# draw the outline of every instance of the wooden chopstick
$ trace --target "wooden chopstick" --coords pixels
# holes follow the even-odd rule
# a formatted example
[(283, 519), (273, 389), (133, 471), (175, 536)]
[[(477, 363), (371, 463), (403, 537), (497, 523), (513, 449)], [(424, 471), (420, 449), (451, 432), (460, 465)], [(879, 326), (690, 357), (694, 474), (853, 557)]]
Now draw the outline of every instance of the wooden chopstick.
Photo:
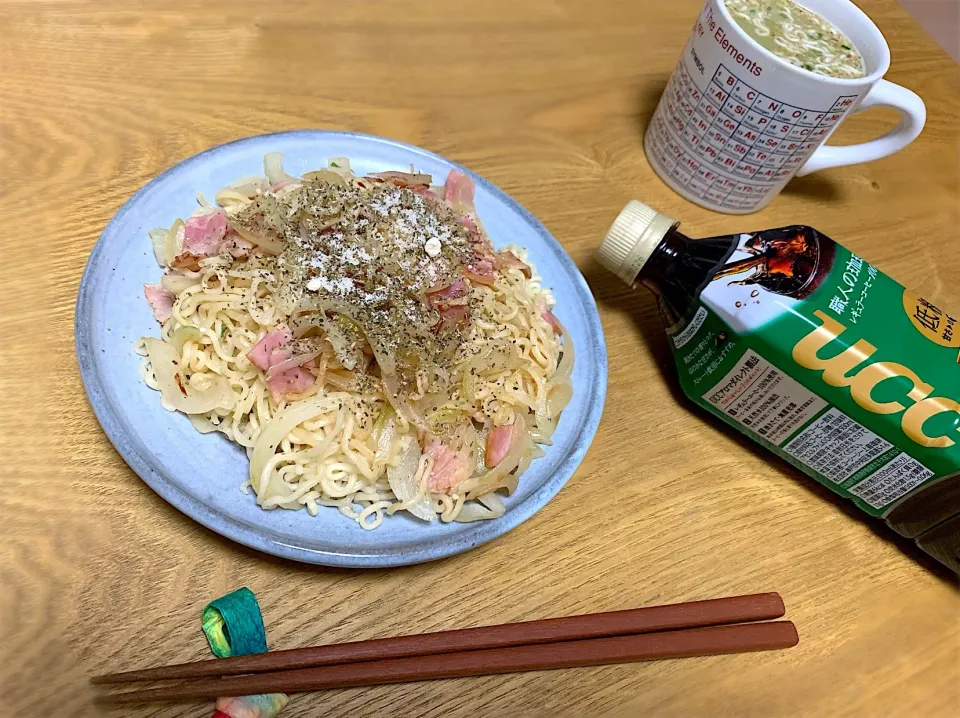
[(626, 610), (472, 628), (277, 651), (254, 655), (202, 661), (99, 676), (90, 680), (98, 684), (208, 677), (306, 668), (317, 666), (470, 651), (635, 634), (781, 618), (786, 610), (778, 593), (765, 593)]
[(176, 686), (99, 696), (97, 702), (117, 704), (186, 700), (278, 692), (288, 693), (393, 683), (622, 663), (684, 657), (737, 653), (788, 648), (798, 644), (798, 636), (792, 621), (717, 626), (634, 635), (412, 657), (220, 678), (209, 678)]

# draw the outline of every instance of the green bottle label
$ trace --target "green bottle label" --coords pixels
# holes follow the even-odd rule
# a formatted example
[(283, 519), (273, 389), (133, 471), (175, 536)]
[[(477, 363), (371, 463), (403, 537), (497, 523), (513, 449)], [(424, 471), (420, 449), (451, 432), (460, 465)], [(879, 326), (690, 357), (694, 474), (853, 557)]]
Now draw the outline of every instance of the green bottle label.
[(960, 325), (944, 311), (910, 292), (859, 257), (810, 227), (793, 226), (739, 236), (738, 248), (704, 290), (686, 323), (671, 336), (683, 390), (696, 402), (873, 516), (883, 516), (896, 504), (930, 482), (956, 472), (960, 464)]

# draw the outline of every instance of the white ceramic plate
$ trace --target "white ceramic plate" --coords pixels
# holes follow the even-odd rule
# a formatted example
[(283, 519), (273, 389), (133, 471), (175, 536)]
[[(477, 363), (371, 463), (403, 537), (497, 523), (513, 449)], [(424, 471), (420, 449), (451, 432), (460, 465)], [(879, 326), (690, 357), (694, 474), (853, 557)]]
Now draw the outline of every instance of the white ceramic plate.
[[(317, 564), (356, 567), (396, 566), (437, 559), (465, 551), (509, 531), (545, 505), (575, 472), (595, 433), (604, 403), (607, 370), (605, 344), (595, 302), (577, 267), (547, 230), (524, 208), (486, 180), (441, 157), (413, 146), (373, 136), (339, 132), (297, 131), (248, 138), (205, 151), (169, 169), (136, 193), (116, 214), (93, 249), (80, 286), (76, 316), (76, 343), (81, 374), (93, 409), (110, 440), (135, 472), (168, 502), (208, 528), (245, 545), (283, 557)], [(528, 249), (530, 258), (559, 301), (554, 311), (572, 335), (576, 351), (571, 402), (562, 414), (552, 447), (523, 474), (518, 490), (506, 500), (507, 514), (498, 520), (460, 524), (425, 523), (404, 515), (389, 516), (377, 530), (366, 531), (334, 509), (322, 508), (317, 518), (304, 511), (263, 510), (238, 488), (246, 478), (248, 464), (244, 451), (219, 434), (200, 435), (184, 415), (164, 411), (156, 393), (140, 382), (134, 342), (143, 335), (158, 336), (159, 329), (143, 297), (141, 285), (158, 281), (159, 273), (146, 231), (192, 214), (198, 190), (208, 197), (239, 176), (262, 173), (262, 156), (269, 151), (283, 152), (285, 167), (292, 175), (324, 167), (329, 157), (347, 156), (358, 173), (414, 167), (441, 180), (455, 167), (475, 179), (477, 211), (496, 246), (513, 242)]]

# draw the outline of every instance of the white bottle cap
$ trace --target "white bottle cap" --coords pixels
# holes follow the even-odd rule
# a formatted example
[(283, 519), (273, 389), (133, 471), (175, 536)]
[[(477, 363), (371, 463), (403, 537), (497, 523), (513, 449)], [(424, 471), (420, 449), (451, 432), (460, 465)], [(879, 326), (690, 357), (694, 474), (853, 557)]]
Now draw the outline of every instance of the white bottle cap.
[(663, 238), (677, 223), (672, 219), (655, 211), (637, 200), (631, 200), (618, 215), (595, 253), (595, 257), (600, 264), (615, 274), (628, 285), (632, 285), (643, 266)]

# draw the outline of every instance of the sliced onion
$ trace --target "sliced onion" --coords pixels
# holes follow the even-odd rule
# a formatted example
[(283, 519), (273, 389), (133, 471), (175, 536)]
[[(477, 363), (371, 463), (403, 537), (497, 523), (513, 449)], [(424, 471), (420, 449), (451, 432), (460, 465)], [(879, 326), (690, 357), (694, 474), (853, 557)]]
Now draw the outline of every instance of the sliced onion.
[(301, 184), (298, 180), (290, 178), (292, 179), (283, 179), (269, 187), (268, 191), (276, 195), (282, 192), (288, 192), (301, 186)]
[(419, 413), (426, 417), (437, 409), (450, 401), (450, 395), (446, 392), (437, 392), (427, 394), (415, 402), (414, 406)]
[(377, 357), (381, 368), (381, 380), (387, 397), (397, 414), (422, 430), (426, 430), (427, 426), (424, 417), (412, 407), (407, 399), (401, 394), (399, 386), (399, 381), (395, 374), (386, 371)]
[(436, 519), (436, 512), (433, 507), (433, 502), (425, 495), (414, 501), (419, 493), (419, 487), (416, 481), (416, 476), (420, 461), (421, 450), (416, 439), (412, 438), (396, 466), (387, 466), (387, 472), (388, 480), (390, 487), (397, 499), (404, 503), (413, 501), (404, 509), (418, 518), (427, 521), (432, 521)]
[(346, 186), (346, 181), (343, 176), (332, 170), (318, 170), (314, 171), (308, 172), (302, 176), (302, 180), (324, 181), (333, 185)]
[(231, 189), (240, 194), (252, 200), (269, 189), (269, 185), (266, 184), (265, 180), (261, 179), (256, 183), (243, 184), (232, 187)]
[(563, 382), (554, 386), (550, 392), (547, 403), (547, 415), (554, 420), (569, 403), (573, 395), (573, 390), (571, 384), (567, 382)]
[(187, 383), (181, 372), (181, 356), (172, 345), (159, 339), (147, 337), (142, 340), (147, 349), (149, 360), (158, 383), (163, 399), (176, 410), (188, 414), (203, 414), (218, 408), (228, 408), (232, 405), (234, 397), (229, 380), (225, 377), (214, 374), (202, 375), (210, 382), (207, 387), (201, 388), (191, 383)]
[(574, 360), (574, 345), (569, 333), (561, 324), (561, 331), (563, 339), (562, 351), (562, 355), (558, 364), (557, 370), (553, 378), (554, 383), (559, 383), (569, 381), (572, 372)]
[(473, 384), (475, 375), (484, 375), (497, 374), (504, 371), (512, 371), (526, 367), (525, 363), (510, 346), (500, 343), (496, 343), (484, 348), (481, 353), (471, 359), (464, 370), (464, 391), (472, 401), (473, 390), (468, 391), (468, 381)]
[(477, 370), (486, 373), (494, 372), (499, 373), (505, 371), (515, 371), (526, 366), (525, 361), (516, 354), (512, 352), (495, 351), (491, 353), (488, 363)]
[(528, 469), (534, 459), (544, 457), (546, 454), (540, 446), (534, 444), (529, 452), (524, 455), (514, 472), (506, 477), (503, 482), (503, 486), (510, 496), (516, 489), (520, 478)]
[(349, 158), (345, 157), (336, 157), (329, 160), (328, 165), (330, 170), (337, 173), (346, 178), (352, 176), (353, 173)]
[(189, 415), (189, 419), (196, 430), (202, 434), (216, 433), (219, 430), (217, 426), (213, 424), (205, 417), (201, 415)]
[(375, 449), (375, 462), (381, 463), (388, 460), (393, 440), (396, 434), (396, 427), (395, 414), (391, 408), (387, 405), (384, 409), (374, 425), (372, 436)]
[(264, 157), (264, 168), (266, 176), (271, 186), (283, 181), (295, 181), (295, 178), (285, 172), (282, 165), (283, 157), (282, 153), (276, 152), (267, 152)]
[(148, 232), (157, 263), (161, 266), (166, 266), (164, 248), (168, 230), (161, 228), (155, 228)]
[(246, 194), (248, 189), (254, 189), (253, 194), (248, 196), (256, 196), (257, 190), (262, 191), (268, 187), (269, 183), (261, 175), (247, 175), (230, 182), (226, 188), (236, 190), (242, 194)]
[(519, 464), (516, 471), (504, 477), (501, 481), (499, 488), (505, 489), (508, 495), (512, 495), (516, 491), (520, 476), (528, 467), (522, 467), (523, 459), (521, 459), (521, 464)]
[[(517, 480), (524, 473), (525, 473), (531, 464), (534, 458), (537, 458), (533, 452), (530, 452), (521, 459), (514, 474), (510, 475)], [(511, 495), (516, 487), (514, 484), (513, 488), (508, 487), (508, 491)], [(534, 449), (539, 448), (535, 446)]]
[(483, 450), (480, 446), (480, 439), (477, 430), (472, 421), (468, 420), (457, 430), (455, 443), (459, 445), (459, 450), (468, 456), (468, 475), (472, 475), (476, 472), (477, 458), (478, 453)]
[(296, 402), (289, 405), (279, 412), (266, 424), (256, 441), (250, 456), (250, 481), (261, 503), (264, 499), (264, 491), (267, 487), (261, 485), (263, 469), (274, 454), (282, 441), (297, 426), (321, 413), (339, 407), (339, 402), (335, 397), (323, 396)]
[(276, 255), (281, 253), (284, 249), (286, 245), (283, 241), (257, 235), (236, 223), (231, 223), (231, 227), (246, 240), (260, 247), (268, 253)]
[(325, 382), (330, 384), (336, 388), (345, 391), (352, 391), (356, 389), (356, 375), (352, 372), (342, 372), (335, 370), (331, 370), (326, 373)]
[(484, 506), (473, 501), (467, 501), (462, 507), (460, 511), (454, 519), (455, 522), (462, 523), (466, 523), (497, 518), (491, 511)]
[(535, 422), (538, 428), (546, 427), (552, 422), (548, 408), (548, 397), (546, 392), (541, 392), (537, 399), (535, 410)]
[(533, 445), (528, 432), (524, 433), (520, 440), (514, 441), (509, 452), (499, 464), (491, 469), (486, 474), (466, 480), (458, 489), (466, 492), (467, 499), (472, 499), (491, 492), (500, 487), (506, 486), (515, 488), (515, 481), (509, 481), (509, 474), (517, 468), (524, 455), (530, 451)]
[(230, 188), (224, 188), (217, 192), (215, 199), (216, 203), (222, 207), (227, 208), (235, 206), (244, 206), (250, 202), (252, 198), (244, 192)]
[(439, 426), (445, 424), (454, 424), (460, 422), (463, 418), (464, 414), (462, 410), (455, 407), (444, 407), (444, 408), (424, 414), (429, 424), (435, 429)]
[(293, 368), (298, 367), (310, 361), (318, 356), (322, 353), (322, 349), (317, 350), (294, 356), (284, 361), (271, 366), (266, 373), (266, 379), (269, 380), (278, 374)]
[(160, 280), (161, 285), (166, 289), (176, 295), (178, 295), (185, 290), (202, 282), (200, 276), (191, 276), (183, 274), (175, 273), (163, 275)]
[(290, 317), (287, 323), (295, 338), (302, 338), (309, 330), (322, 328), (323, 315), (315, 312), (299, 312)]
[(486, 462), (486, 441), (490, 428), (489, 426), (485, 426), (481, 430), (477, 432), (477, 443), (475, 461), (474, 474), (481, 475), (487, 471)]
[(182, 357), (184, 346), (189, 340), (199, 344), (205, 335), (198, 329), (191, 326), (181, 326), (170, 335), (169, 342)]
[(505, 513), (505, 506), (501, 497), (495, 493), (491, 492), (475, 500), (465, 503), (454, 520), (461, 523), (467, 523), (480, 520), (487, 520), (499, 518)]
[(320, 362), (315, 366), (314, 373), (316, 377), (315, 383), (318, 389), (322, 389), (325, 383), (328, 365), (328, 358), (326, 353), (322, 353)]
[(502, 516), (505, 512), (506, 508), (501, 497), (492, 491), (491, 493), (477, 498), (477, 500), (499, 516)]
[(322, 325), (327, 339), (331, 345), (337, 359), (345, 369), (352, 371), (364, 361), (363, 352), (357, 338), (366, 338), (361, 326), (347, 315), (336, 313), (332, 319), (322, 318)]
[(538, 425), (533, 426), (530, 430), (532, 440), (536, 443), (550, 445), (553, 433), (556, 431), (557, 425), (555, 421), (549, 421), (548, 423), (542, 426)]
[(476, 377), (474, 372), (470, 370), (469, 365), (463, 373), (462, 388), (464, 396), (467, 401), (471, 402), (475, 401), (476, 395)]
[(164, 262), (166, 266), (171, 266), (174, 260), (181, 252), (183, 244), (184, 231), (185, 225), (181, 219), (177, 219), (176, 221), (167, 232), (164, 242)]
[(556, 431), (558, 420), (547, 417), (542, 419), (538, 417), (535, 426), (532, 431), (534, 440), (540, 443), (550, 443), (552, 436)]

